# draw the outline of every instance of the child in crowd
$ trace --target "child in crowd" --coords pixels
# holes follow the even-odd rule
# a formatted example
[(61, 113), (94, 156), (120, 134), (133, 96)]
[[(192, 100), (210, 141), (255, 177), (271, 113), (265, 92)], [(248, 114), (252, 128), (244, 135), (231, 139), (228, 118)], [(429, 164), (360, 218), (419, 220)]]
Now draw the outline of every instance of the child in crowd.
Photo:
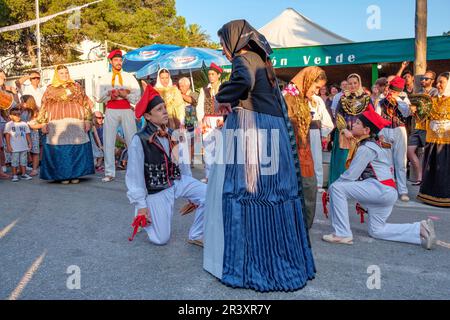
[(6, 124), (5, 128), (7, 151), (11, 153), (11, 164), (13, 176), (11, 181), (18, 182), (19, 180), (18, 176), (19, 166), (20, 166), (21, 177), (20, 178), (24, 180), (29, 180), (33, 178), (26, 173), (27, 158), (28, 150), (32, 148), (32, 143), (30, 135), (30, 129), (26, 122), (21, 120), (21, 111), (19, 107), (13, 107), (10, 111), (10, 121)]
[(38, 173), (40, 148), (40, 141), (39, 129), (38, 131), (36, 120), (38, 116), (39, 112), (36, 102), (33, 96), (29, 95), (23, 95), (22, 98), (22, 113), (21, 117), (23, 121), (27, 122), (27, 123), (31, 130), (30, 135), (32, 143), (30, 153), (32, 164), (32, 171), (30, 172), (30, 176), (36, 176)]
[(8, 117), (5, 110), (1, 110), (0, 113), (0, 168), (0, 179), (10, 179), (11, 177), (10, 175), (6, 173), (7, 169), (6, 164), (5, 150), (4, 135), (4, 131), (6, 124), (8, 121)]
[(93, 126), (90, 132), (90, 136), (92, 145), (93, 153), (95, 161), (95, 165), (96, 171), (103, 172), (104, 170), (103, 163), (104, 159), (103, 148), (103, 128), (104, 116), (102, 112), (96, 111), (93, 118)]

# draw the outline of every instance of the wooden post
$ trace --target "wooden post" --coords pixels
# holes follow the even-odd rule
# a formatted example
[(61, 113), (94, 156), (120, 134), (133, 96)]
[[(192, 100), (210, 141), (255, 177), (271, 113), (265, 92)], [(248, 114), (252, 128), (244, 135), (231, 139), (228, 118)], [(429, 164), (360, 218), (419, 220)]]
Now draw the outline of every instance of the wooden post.
[(415, 59), (414, 64), (415, 86), (415, 92), (417, 92), (421, 89), (420, 82), (420, 78), (425, 74), (427, 67), (427, 0), (416, 0), (415, 30)]

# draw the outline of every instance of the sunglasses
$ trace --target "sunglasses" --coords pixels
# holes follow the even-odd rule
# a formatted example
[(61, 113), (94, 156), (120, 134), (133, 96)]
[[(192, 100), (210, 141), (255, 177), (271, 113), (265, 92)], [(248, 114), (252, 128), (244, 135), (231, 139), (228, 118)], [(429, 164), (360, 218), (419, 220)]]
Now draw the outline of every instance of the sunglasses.
[(96, 119), (104, 119), (104, 117), (96, 117)]
[(36, 79), (40, 80), (40, 77), (33, 77), (29, 79), (33, 80), (37, 80)]
[(433, 78), (423, 77), (422, 76), (421, 81), (435, 80)]

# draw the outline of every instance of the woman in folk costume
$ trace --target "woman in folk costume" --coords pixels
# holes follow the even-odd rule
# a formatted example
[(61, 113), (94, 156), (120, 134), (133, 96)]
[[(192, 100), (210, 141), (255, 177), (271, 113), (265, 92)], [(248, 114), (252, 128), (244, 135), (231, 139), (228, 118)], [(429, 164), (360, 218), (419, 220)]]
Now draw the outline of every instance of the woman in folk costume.
[(163, 99), (166, 105), (169, 118), (169, 122), (168, 127), (172, 129), (180, 129), (181, 126), (184, 126), (185, 112), (185, 104), (181, 93), (177, 87), (173, 85), (169, 70), (165, 69), (160, 69), (158, 72), (155, 88), (159, 93)]
[(220, 77), (224, 70), (212, 62), (209, 68), (208, 73), (209, 84), (200, 90), (199, 100), (197, 106), (197, 114), (201, 125), (203, 137), (205, 169), (205, 177), (203, 181), (207, 181), (209, 174), (211, 165), (214, 160), (215, 152), (215, 135), (220, 133), (215, 129), (221, 129), (223, 126), (223, 116), (215, 110), (214, 99), (218, 91), (221, 84)]
[(140, 101), (136, 106), (135, 113), (137, 118), (144, 116), (146, 120), (146, 126), (134, 136), (128, 151), (128, 162), (126, 175), (127, 195), (137, 214), (136, 220), (144, 218), (149, 222), (148, 226), (144, 223), (150, 241), (155, 244), (162, 245), (169, 241), (171, 233), (171, 220), (173, 215), (175, 200), (179, 198), (186, 198), (196, 206), (196, 212), (194, 222), (190, 228), (188, 242), (203, 246), (203, 216), (206, 191), (206, 185), (190, 176), (183, 175), (177, 164), (177, 148), (171, 135), (172, 130), (167, 128), (168, 120), (168, 114), (163, 100), (152, 86), (148, 85)]
[(92, 103), (85, 93), (82, 87), (71, 79), (67, 67), (62, 64), (56, 67), (52, 82), (47, 88), (43, 96), (41, 108), (37, 119), (37, 123), (42, 125), (43, 131), (47, 133), (43, 149), (42, 162), (40, 173), (40, 178), (46, 180), (51, 180), (60, 181), (64, 184), (73, 183), (79, 183), (79, 177), (95, 174), (91, 142), (87, 133), (90, 129), (92, 117)]
[(368, 210), (368, 230), (371, 237), (384, 240), (403, 242), (415, 244), (422, 244), (425, 249), (432, 249), (436, 243), (436, 237), (433, 223), (430, 219), (410, 224), (390, 224), (386, 222), (390, 215), (397, 198), (397, 192), (393, 172), (391, 145), (378, 140), (377, 133), (392, 122), (384, 119), (372, 109), (369, 109), (358, 116), (352, 127), (352, 134), (356, 141), (356, 151), (349, 156), (350, 167), (329, 187), (330, 207), (330, 216), (334, 233), (322, 236), (324, 241), (339, 244), (353, 244), (353, 237), (349, 222), (348, 199), (356, 200)]
[(351, 131), (352, 126), (360, 114), (370, 108), (370, 109), (374, 110), (370, 96), (364, 92), (362, 85), (361, 78), (358, 74), (352, 74), (347, 77), (348, 87), (349, 89), (344, 91), (340, 99), (336, 109), (336, 129), (334, 135), (333, 145), (330, 162), (329, 185), (339, 178), (340, 176), (346, 169), (345, 165), (348, 155), (350, 149), (354, 140)]
[(425, 203), (441, 207), (450, 207), (450, 80), (450, 72), (445, 72), (440, 75), (437, 81), (438, 97), (432, 97), (432, 107), (426, 118), (427, 119), (426, 126), (427, 131), (423, 170), (423, 179), (418, 198)]
[(224, 145), (217, 144), (217, 161), (213, 166), (209, 176), (205, 220), (204, 268), (230, 287), (248, 288), (260, 291), (291, 291), (301, 289), (315, 274), (315, 266), (304, 219), (302, 185), (297, 160), (297, 149), (293, 132), (287, 132), (290, 124), (283, 98), (277, 84), (274, 71), (269, 56), (272, 51), (266, 39), (244, 20), (236, 20), (225, 24), (218, 32), (225, 56), (232, 62), (233, 70), (229, 81), (223, 84), (216, 96), (218, 110), (228, 113), (222, 132)]
[(314, 164), (309, 137), (310, 135), (310, 126), (312, 118), (310, 105), (315, 99), (314, 95), (317, 89), (325, 85), (327, 79), (324, 70), (318, 67), (306, 67), (299, 72), (292, 80), (284, 91), (284, 96), (288, 109), (289, 117), (293, 125), (295, 133), (299, 156), (301, 160), (300, 163), (304, 195), (305, 199), (307, 227), (311, 229), (313, 222), (316, 208), (317, 182), (314, 169)]

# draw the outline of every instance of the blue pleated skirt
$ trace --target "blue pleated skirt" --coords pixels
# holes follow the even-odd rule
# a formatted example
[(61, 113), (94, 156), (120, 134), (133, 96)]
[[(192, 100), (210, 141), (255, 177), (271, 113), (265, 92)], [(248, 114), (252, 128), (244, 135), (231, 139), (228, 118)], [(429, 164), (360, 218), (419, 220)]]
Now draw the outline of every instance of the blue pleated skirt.
[(92, 146), (90, 142), (77, 145), (51, 145), (44, 142), (42, 160), (40, 171), (40, 178), (44, 180), (53, 180), (57, 181), (75, 179), (88, 175), (95, 174)]
[(298, 195), (297, 179), (287, 131), (283, 118), (276, 117), (243, 109), (236, 109), (227, 117), (223, 131), (222, 163), (213, 165), (208, 184), (205, 218), (205, 235), (204, 268), (217, 277), (225, 284), (233, 287), (248, 288), (263, 292), (268, 291), (291, 291), (301, 289), (315, 274), (315, 266), (302, 211), (301, 201)]

